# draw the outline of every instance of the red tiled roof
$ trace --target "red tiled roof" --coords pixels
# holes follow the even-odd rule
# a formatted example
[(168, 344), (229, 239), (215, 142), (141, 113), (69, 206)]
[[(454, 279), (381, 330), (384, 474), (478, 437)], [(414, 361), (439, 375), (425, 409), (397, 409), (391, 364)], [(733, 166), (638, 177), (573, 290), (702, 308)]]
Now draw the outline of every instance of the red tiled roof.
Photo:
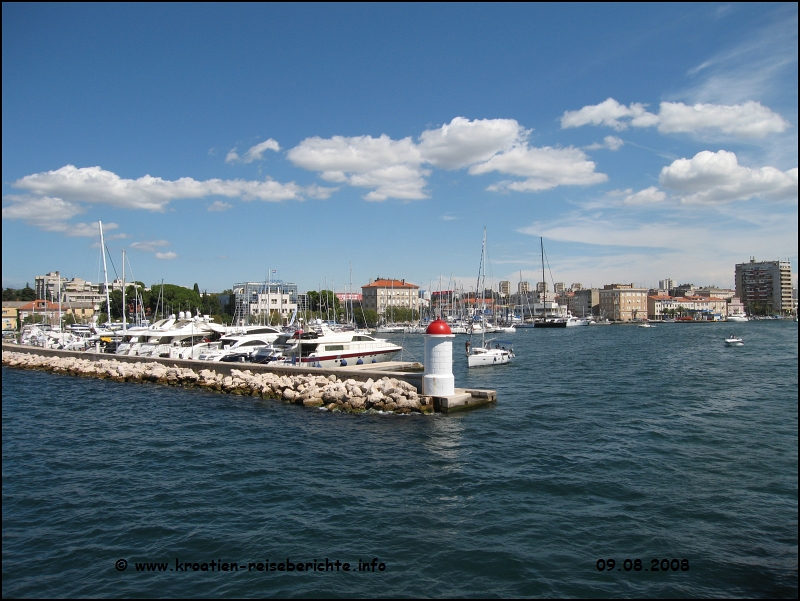
[(420, 287), (402, 280), (388, 279), (378, 279), (369, 284), (361, 287), (363, 288), (389, 288), (410, 289), (412, 288), (417, 289)]

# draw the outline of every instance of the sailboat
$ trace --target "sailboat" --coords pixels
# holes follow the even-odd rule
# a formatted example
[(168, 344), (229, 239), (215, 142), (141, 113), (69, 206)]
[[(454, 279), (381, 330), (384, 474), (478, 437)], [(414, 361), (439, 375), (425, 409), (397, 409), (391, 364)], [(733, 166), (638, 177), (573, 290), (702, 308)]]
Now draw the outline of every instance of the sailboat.
[[(485, 265), (486, 243), (486, 227), (484, 233), (479, 273), (476, 292), (481, 294), (481, 346), (472, 346), (472, 334), (466, 344), (466, 350), (469, 368), (475, 367), (506, 364), (511, 362), (514, 357), (513, 349), (511, 343), (491, 339), (486, 341), (485, 334), (486, 330), (483, 320), (485, 312)], [(493, 349), (491, 343), (496, 343)]]

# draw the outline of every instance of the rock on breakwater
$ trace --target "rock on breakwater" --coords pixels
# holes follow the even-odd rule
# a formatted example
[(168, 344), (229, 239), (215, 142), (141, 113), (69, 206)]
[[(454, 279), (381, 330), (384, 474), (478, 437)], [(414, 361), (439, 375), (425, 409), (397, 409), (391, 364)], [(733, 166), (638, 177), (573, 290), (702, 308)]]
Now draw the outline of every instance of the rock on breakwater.
[(224, 393), (272, 399), (305, 406), (324, 408), (331, 411), (359, 412), (378, 411), (398, 413), (433, 413), (433, 404), (430, 398), (419, 395), (413, 385), (401, 380), (385, 377), (375, 380), (371, 379), (361, 382), (351, 379), (342, 380), (334, 375), (282, 375), (266, 372), (255, 374), (248, 370), (231, 370), (230, 375), (218, 373), (211, 369), (196, 370), (152, 362), (123, 362), (112, 359), (93, 360), (74, 357), (58, 357), (7, 351), (2, 352), (2, 364), (15, 368), (43, 370), (68, 375), (109, 379), (119, 382), (147, 382), (191, 388), (197, 387)]

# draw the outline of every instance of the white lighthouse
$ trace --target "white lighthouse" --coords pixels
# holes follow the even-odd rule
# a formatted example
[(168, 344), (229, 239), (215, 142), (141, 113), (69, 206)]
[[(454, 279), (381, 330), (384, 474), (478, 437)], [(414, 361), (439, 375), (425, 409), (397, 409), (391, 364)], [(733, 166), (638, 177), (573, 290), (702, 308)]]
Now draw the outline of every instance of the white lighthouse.
[(454, 336), (446, 322), (440, 319), (436, 319), (426, 328), (425, 339), (423, 389), (423, 395), (443, 397), (455, 395), (454, 378), (452, 371), (452, 340)]

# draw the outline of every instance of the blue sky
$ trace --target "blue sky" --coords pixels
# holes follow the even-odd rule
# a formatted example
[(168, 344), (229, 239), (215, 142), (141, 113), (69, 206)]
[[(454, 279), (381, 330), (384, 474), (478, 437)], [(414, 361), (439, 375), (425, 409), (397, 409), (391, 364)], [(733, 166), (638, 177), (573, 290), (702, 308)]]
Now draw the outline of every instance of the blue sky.
[(479, 5), (55, 5), (7, 3), (3, 5), (3, 286), (19, 287), (48, 271), (99, 280), (98, 220), (102, 220), (118, 271), (122, 249), (128, 249), (133, 276), (149, 285), (162, 280), (217, 292), (238, 281), (266, 279), (268, 270), (306, 290), (333, 285), (341, 291), (352, 276), (355, 288), (378, 276), (402, 278), (428, 288), (475, 285), (484, 225), (488, 236), (487, 282), (540, 280), (539, 236), (543, 236), (553, 279), (588, 286), (624, 281), (654, 287), (660, 279), (733, 287), (735, 262), (788, 259), (797, 272), (797, 4)]

